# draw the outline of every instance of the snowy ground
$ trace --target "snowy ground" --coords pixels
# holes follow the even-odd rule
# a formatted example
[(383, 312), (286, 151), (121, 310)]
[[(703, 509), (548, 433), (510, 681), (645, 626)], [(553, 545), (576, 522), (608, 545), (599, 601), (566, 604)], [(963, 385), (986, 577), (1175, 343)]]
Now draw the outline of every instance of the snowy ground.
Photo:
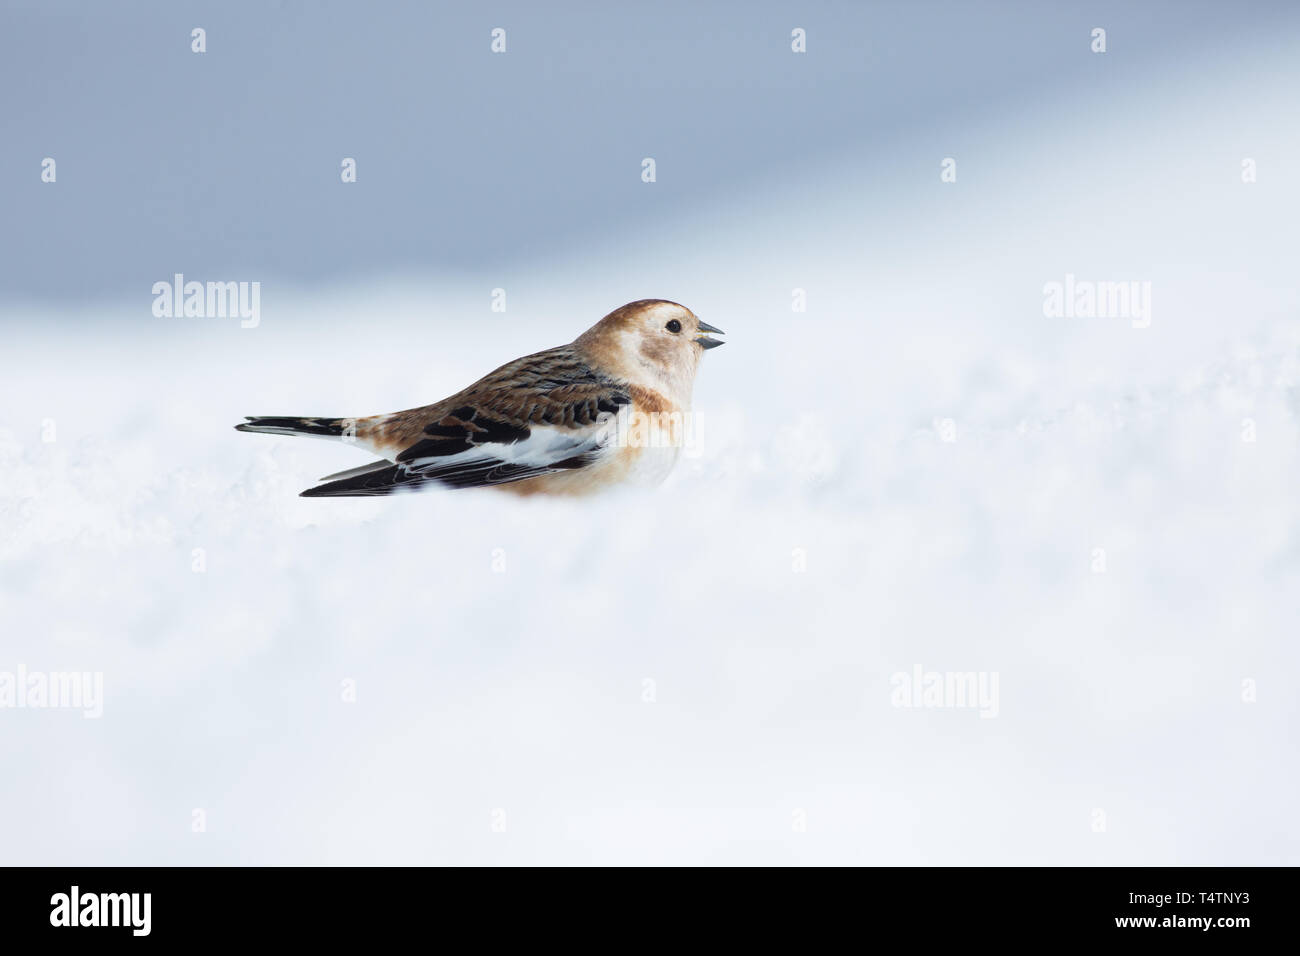
[[(295, 290), (264, 281), (261, 324), (152, 318), (149, 296), (80, 314), (7, 306), (0, 402), (0, 669), (102, 671), (103, 717), (36, 709), (0, 711), (0, 860), (11, 863), (947, 863), (1296, 864), (1296, 755), (1300, 549), (1300, 297), (1295, 280), (1296, 130), (1275, 123), (1295, 89), (1251, 93), (1207, 85), (1170, 94), (1139, 138), (1098, 135), (1134, 118), (1008, 115), (1004, 129), (970, 128), (956, 148), (916, 134), (785, 183), (753, 184), (647, 233), (612, 230), (599, 255), (564, 249), (526, 271)], [(728, 346), (707, 354), (696, 389), (702, 443), (659, 491), (577, 504), (447, 492), (376, 500), (299, 499), (296, 492), (363, 459), (342, 445), (234, 433), (243, 414), (370, 414), (438, 399), (510, 357), (566, 341), (617, 304), (646, 295), (679, 299), (727, 332)], [(1065, 276), (1152, 282), (1152, 321), (1045, 318), (1042, 286)], [(915, 669), (998, 674), (997, 711), (897, 707), (891, 676)], [(938, 183), (938, 156), (959, 155), (959, 182)], [(1240, 157), (1260, 153), (1260, 183), (1240, 183)], [(505, 315), (487, 308), (495, 286), (509, 292)], [(807, 289), (808, 312), (791, 311), (791, 289)]]

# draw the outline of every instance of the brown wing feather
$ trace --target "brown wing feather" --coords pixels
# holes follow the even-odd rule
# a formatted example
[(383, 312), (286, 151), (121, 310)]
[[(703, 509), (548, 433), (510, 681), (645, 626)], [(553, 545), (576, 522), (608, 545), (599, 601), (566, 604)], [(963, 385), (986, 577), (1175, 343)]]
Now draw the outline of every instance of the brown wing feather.
[(595, 371), (570, 345), (515, 359), (452, 396), (435, 404), (358, 422), (358, 436), (379, 448), (391, 450), (394, 460), (456, 455), (476, 446), (513, 443), (527, 439), (531, 426), (542, 425), (579, 429), (595, 425), (603, 414), (614, 414), (632, 399), (629, 388)]
[[(598, 460), (601, 437), (597, 424), (634, 400), (635, 390), (599, 374), (569, 345), (515, 360), (440, 403), (357, 422), (357, 438), (388, 453), (390, 460), (334, 477), (339, 479), (303, 492), (308, 497), (385, 495), (431, 483), (457, 488), (507, 484), (562, 471), (579, 470)], [(529, 440), (533, 428), (572, 429), (572, 441), (547, 439), (542, 454), (514, 461), (504, 447)]]

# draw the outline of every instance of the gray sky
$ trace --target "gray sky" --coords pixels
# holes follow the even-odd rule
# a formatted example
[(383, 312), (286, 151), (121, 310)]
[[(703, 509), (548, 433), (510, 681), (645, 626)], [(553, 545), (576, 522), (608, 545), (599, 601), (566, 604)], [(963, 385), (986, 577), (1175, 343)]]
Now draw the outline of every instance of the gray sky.
[[(614, 10), (595, 4), (548, 4), (306, 3), (276, 3), (7, 3), (0, 15), (0, 112), (4, 117), (0, 194), (6, 225), (0, 247), (0, 301), (70, 303), (129, 297), (177, 271), (196, 278), (342, 282), (376, 276), (491, 271), (559, 250), (580, 250), (775, 175), (797, 180), (823, 159), (860, 155), (865, 177), (889, 177), (872, 146), (899, 134), (942, 142), (945, 124), (1056, 97), (1073, 87), (1145, 85), (1172, 53), (1185, 62), (1224, 44), (1265, 41), (1290, 14), (1282, 4), (1211, 5), (1205, 4), (920, 3), (900, 4), (657, 3)], [(1106, 69), (1087, 48), (1095, 24), (1110, 31)], [(650, 155), (659, 166), (653, 190), (640, 181), (640, 161)], [(57, 184), (40, 182), (40, 162), (47, 155), (57, 160)], [(358, 160), (358, 183), (340, 183), (342, 157)], [(489, 52), (490, 30), (507, 29), (508, 53)], [(808, 53), (790, 53), (790, 30), (807, 30)], [(207, 53), (190, 52), (190, 30), (207, 30)]]

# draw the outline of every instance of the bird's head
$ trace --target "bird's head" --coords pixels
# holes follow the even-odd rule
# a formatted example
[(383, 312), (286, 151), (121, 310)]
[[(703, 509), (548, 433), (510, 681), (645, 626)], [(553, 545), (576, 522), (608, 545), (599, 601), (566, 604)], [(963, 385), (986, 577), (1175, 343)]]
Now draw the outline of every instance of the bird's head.
[(701, 321), (690, 309), (672, 301), (651, 299), (632, 302), (613, 311), (580, 337), (575, 344), (585, 348), (601, 361), (612, 367), (622, 369), (630, 380), (658, 384), (676, 391), (683, 388), (688, 395), (702, 352), (725, 343), (710, 337), (708, 333), (722, 334), (721, 330)]

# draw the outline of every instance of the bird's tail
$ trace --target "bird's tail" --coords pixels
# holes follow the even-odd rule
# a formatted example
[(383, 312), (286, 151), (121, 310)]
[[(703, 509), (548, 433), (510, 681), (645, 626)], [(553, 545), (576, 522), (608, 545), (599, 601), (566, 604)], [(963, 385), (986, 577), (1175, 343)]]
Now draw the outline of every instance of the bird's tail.
[(301, 435), (337, 439), (341, 439), (350, 434), (355, 434), (356, 419), (268, 416), (246, 416), (247, 421), (234, 426), (238, 431), (282, 435)]

